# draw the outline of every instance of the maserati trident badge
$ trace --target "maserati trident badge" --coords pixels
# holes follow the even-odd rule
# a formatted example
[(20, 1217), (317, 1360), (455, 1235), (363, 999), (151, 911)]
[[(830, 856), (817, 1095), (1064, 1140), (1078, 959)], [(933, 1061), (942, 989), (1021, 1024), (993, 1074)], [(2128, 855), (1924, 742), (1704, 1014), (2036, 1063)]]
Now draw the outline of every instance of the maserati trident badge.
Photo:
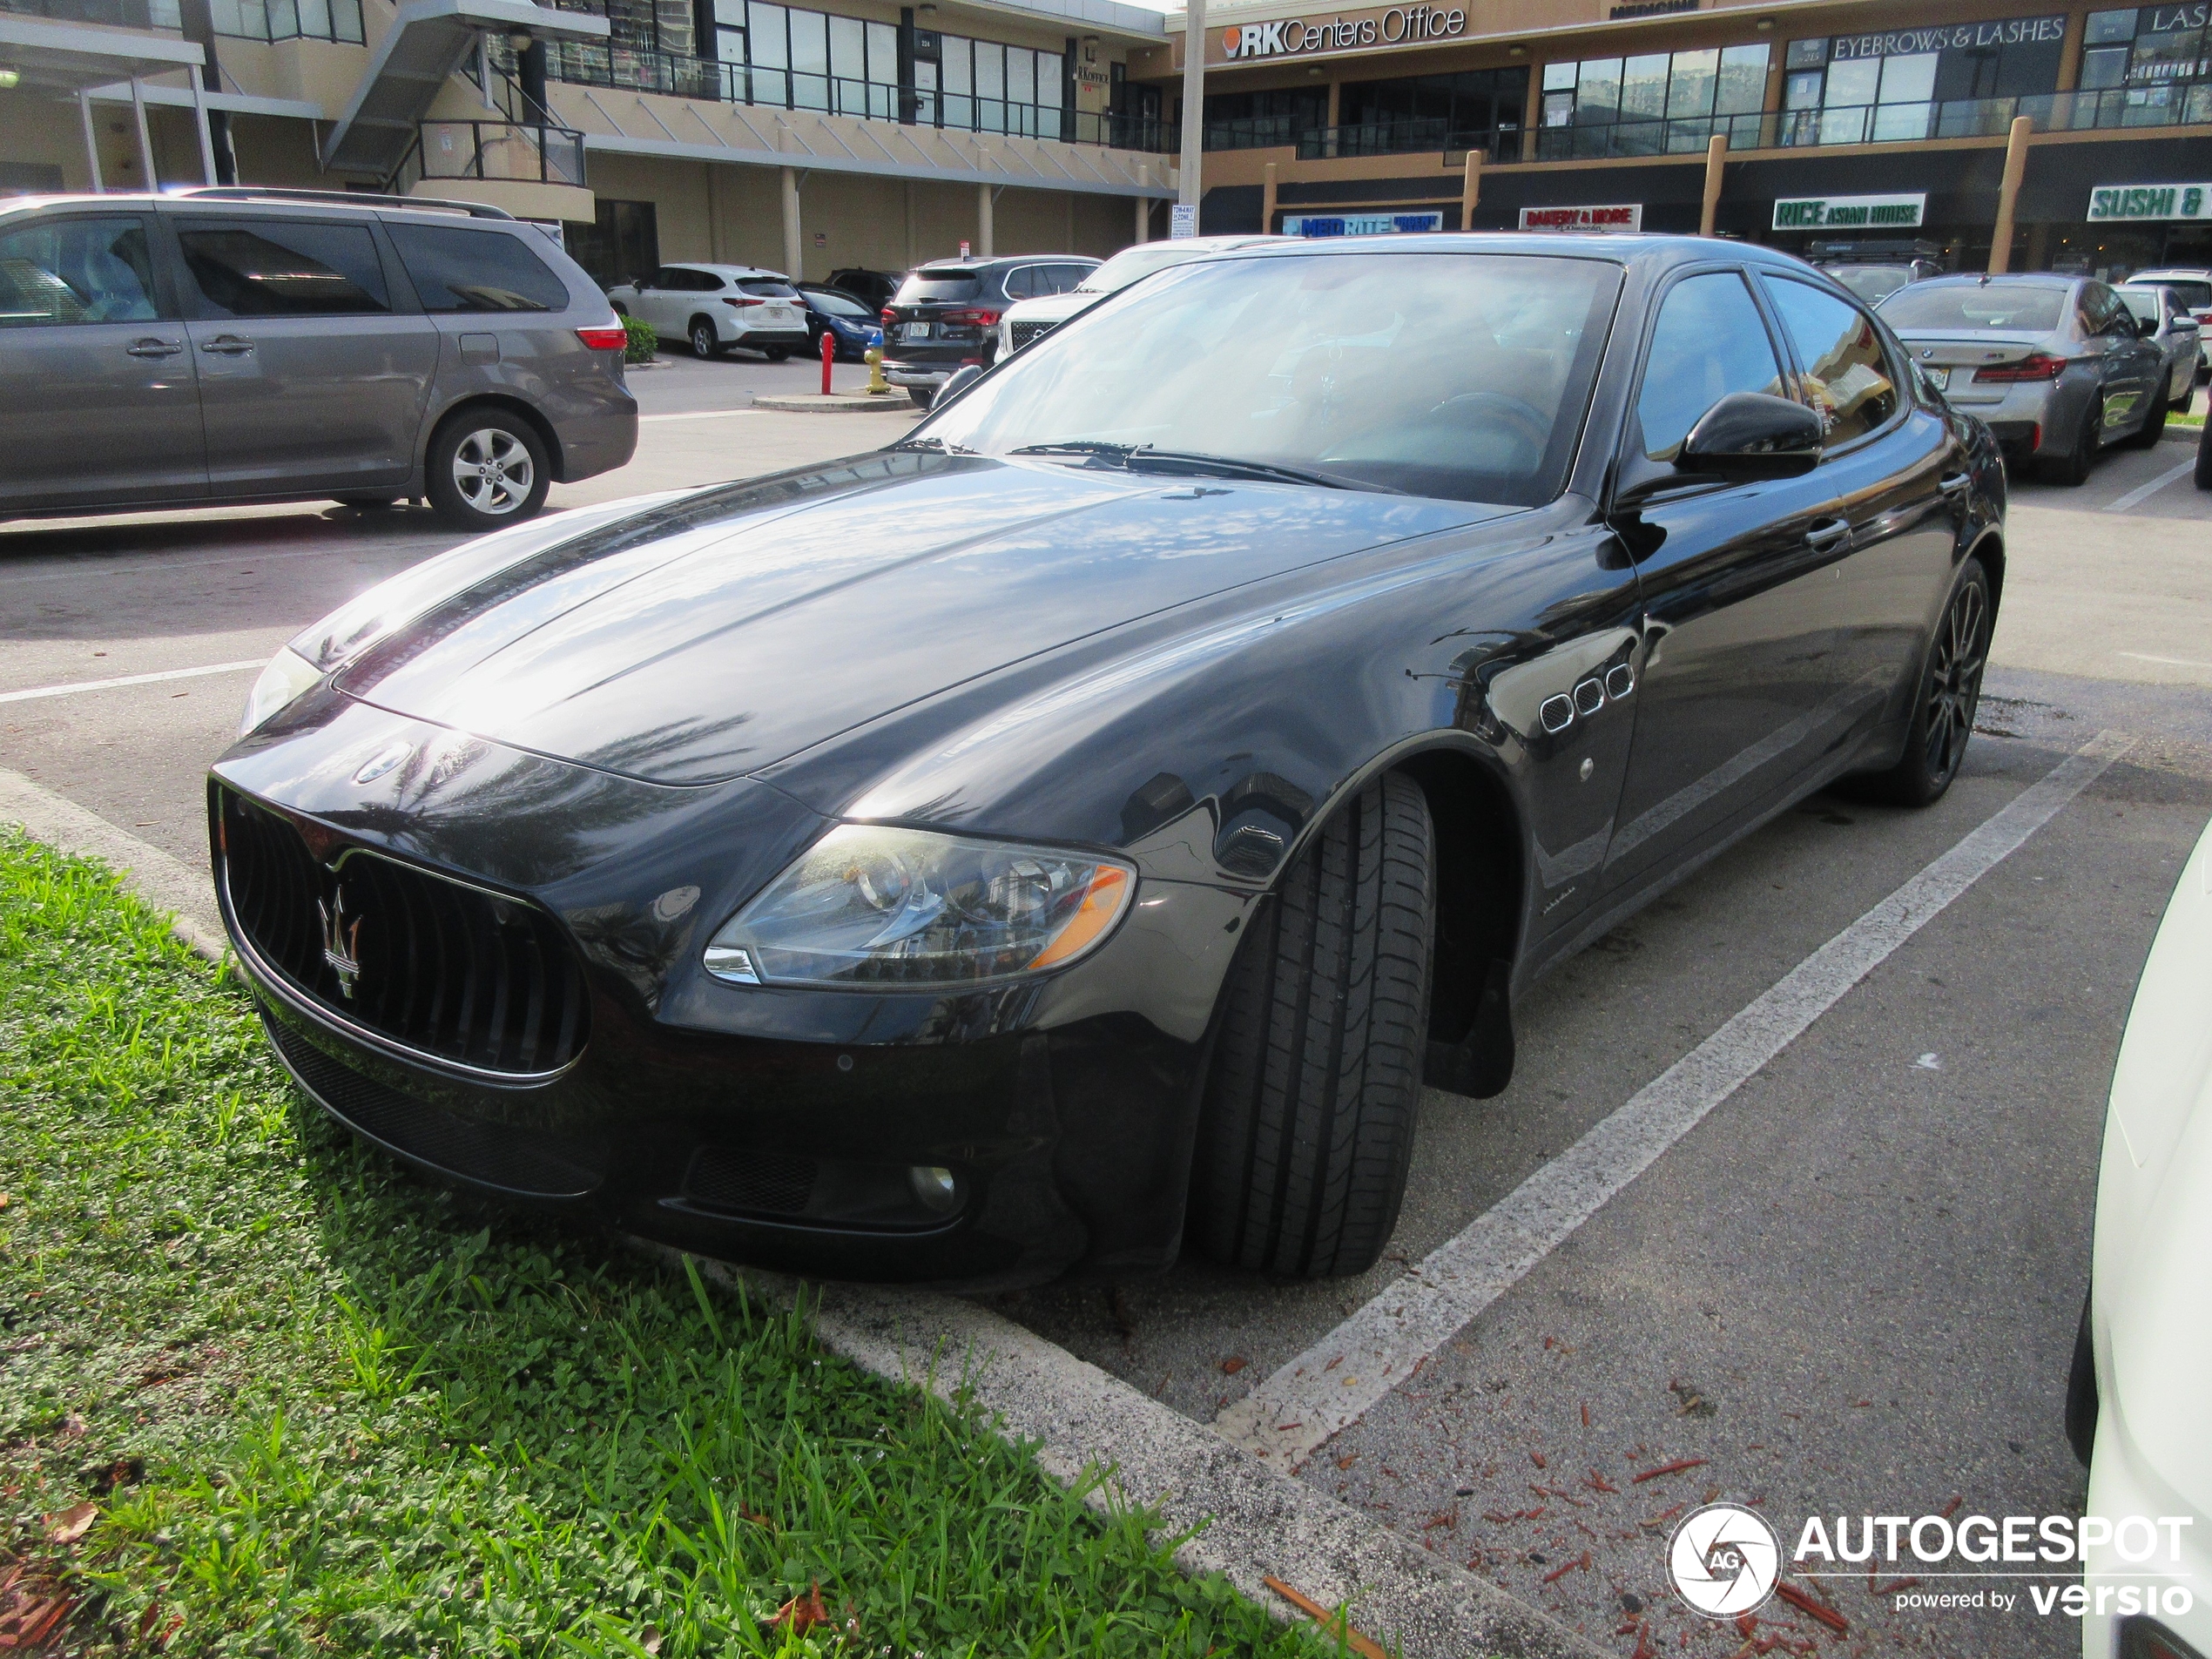
[(341, 993), (349, 1000), (353, 998), (360, 970), (357, 940), (361, 921), (358, 918), (348, 921), (345, 909), (342, 886), (327, 904), (318, 900), (318, 908), (323, 927), (323, 959), (337, 974)]

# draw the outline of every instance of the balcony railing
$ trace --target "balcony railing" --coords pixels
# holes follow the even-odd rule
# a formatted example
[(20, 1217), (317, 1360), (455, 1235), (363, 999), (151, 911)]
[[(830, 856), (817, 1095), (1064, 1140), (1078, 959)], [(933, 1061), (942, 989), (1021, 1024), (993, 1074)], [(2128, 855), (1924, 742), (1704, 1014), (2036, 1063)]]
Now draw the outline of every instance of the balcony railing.
[(1519, 161), (1522, 138), (1519, 127), (1507, 125), (1493, 129), (1454, 130), (1447, 118), (1427, 118), (1307, 129), (1297, 136), (1298, 159), (1308, 160), (1439, 152), (1480, 151), (1494, 162)]
[[(1163, 123), (974, 95), (941, 92), (797, 70), (727, 63), (658, 51), (582, 43), (548, 44), (548, 78), (569, 84), (725, 102), (745, 106), (809, 111), (921, 125), (1157, 152), (1166, 150), (1170, 139)], [(495, 47), (494, 61), (509, 69), (502, 43)]]
[(1714, 136), (1726, 136), (1731, 149), (1770, 147), (1777, 115), (1751, 113), (1741, 115), (1629, 121), (1544, 128), (1538, 132), (1537, 157), (1540, 160), (1624, 158), (1676, 154), (1703, 154)]
[(299, 38), (324, 40), (340, 44), (365, 44), (361, 0), (211, 0), (213, 24), (217, 35), (269, 42)]
[(1296, 116), (1267, 116), (1214, 120), (1204, 124), (1203, 142), (1206, 151), (1227, 151), (1257, 148), (1289, 147), (1298, 144), (1304, 134), (1316, 130)]
[(1845, 145), (1981, 136), (2002, 136), (2016, 117), (2028, 117), (2037, 132), (2084, 131), (2212, 124), (2212, 82), (2175, 83), (1999, 98), (1844, 107), (1787, 112), (1778, 138), (1784, 145)]
[(499, 180), (584, 186), (585, 179), (584, 134), (565, 127), (488, 120), (438, 120), (420, 122), (416, 138), (388, 185), (395, 193), (406, 194), (420, 182), (443, 180)]

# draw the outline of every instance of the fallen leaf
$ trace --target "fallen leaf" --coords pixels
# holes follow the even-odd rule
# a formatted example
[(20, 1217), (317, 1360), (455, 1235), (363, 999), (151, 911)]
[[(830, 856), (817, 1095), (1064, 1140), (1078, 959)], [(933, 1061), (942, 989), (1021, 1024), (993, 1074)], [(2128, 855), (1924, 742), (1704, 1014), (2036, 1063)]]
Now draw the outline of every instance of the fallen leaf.
[(1316, 1622), (1331, 1637), (1339, 1637), (1363, 1659), (1389, 1659), (1384, 1649), (1372, 1639), (1352, 1629), (1343, 1614), (1331, 1615), (1328, 1610), (1279, 1579), (1264, 1575), (1263, 1583)]
[(1842, 1615), (1790, 1584), (1777, 1584), (1776, 1593), (1782, 1600), (1824, 1625), (1839, 1636), (1848, 1633), (1849, 1622)]
[(51, 1542), (64, 1544), (76, 1541), (88, 1531), (98, 1512), (97, 1505), (88, 1501), (80, 1502), (63, 1511), (45, 1516), (44, 1522), (47, 1538)]
[(1234, 1375), (1245, 1367), (1248, 1362), (1241, 1357), (1231, 1357), (1221, 1363), (1220, 1370), (1225, 1374)]
[(1709, 1460), (1702, 1458), (1678, 1459), (1635, 1474), (1631, 1483), (1641, 1483), (1660, 1477), (1704, 1465)]
[(1540, 1469), (1546, 1469), (1548, 1466), (1545, 1457), (1539, 1452), (1532, 1450), (1529, 1453), (1530, 1460), (1534, 1466)]
[(1357, 1461), (1359, 1455), (1358, 1453), (1352, 1453), (1336, 1460), (1336, 1467), (1340, 1470), (1345, 1470)]
[(784, 1629), (801, 1633), (816, 1626), (830, 1622), (831, 1615), (820, 1598), (819, 1581), (814, 1581), (805, 1597), (795, 1595), (780, 1607), (770, 1623), (772, 1629)]

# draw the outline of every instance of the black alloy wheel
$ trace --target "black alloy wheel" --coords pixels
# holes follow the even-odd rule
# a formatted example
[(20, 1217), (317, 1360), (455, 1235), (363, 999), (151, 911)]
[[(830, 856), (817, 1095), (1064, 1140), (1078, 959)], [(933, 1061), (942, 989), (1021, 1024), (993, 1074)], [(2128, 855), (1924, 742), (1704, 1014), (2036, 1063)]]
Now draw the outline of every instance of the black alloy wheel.
[(1361, 1273), (1377, 1261), (1395, 1227), (1409, 1168), (1427, 1027), (1435, 882), (1434, 833), (1423, 792), (1412, 779), (1394, 773), (1365, 784), (1315, 835), (1253, 917), (1226, 984), (1194, 1162), (1190, 1238), (1211, 1259), (1281, 1276), (1308, 1278)]
[(713, 358), (718, 351), (719, 344), (713, 324), (705, 318), (695, 318), (690, 327), (689, 340), (691, 351), (696, 357), (704, 360)]
[(1916, 807), (1931, 805), (1943, 796), (1959, 771), (1973, 731), (1989, 647), (1993, 609), (1986, 571), (1977, 559), (1963, 564), (1931, 644), (1904, 756), (1895, 766), (1869, 780), (1875, 797)]
[(2140, 428), (2126, 441), (2130, 448), (2147, 448), (2154, 447), (2161, 438), (2168, 414), (2168, 404), (2162, 396), (2154, 396), (2147, 400), (2148, 413)]
[(2087, 481), (2102, 430), (2104, 407), (2101, 396), (2093, 398), (2085, 411), (2071, 448), (2061, 455), (2040, 457), (2037, 467), (2038, 477), (2044, 482), (2066, 487), (2078, 487)]

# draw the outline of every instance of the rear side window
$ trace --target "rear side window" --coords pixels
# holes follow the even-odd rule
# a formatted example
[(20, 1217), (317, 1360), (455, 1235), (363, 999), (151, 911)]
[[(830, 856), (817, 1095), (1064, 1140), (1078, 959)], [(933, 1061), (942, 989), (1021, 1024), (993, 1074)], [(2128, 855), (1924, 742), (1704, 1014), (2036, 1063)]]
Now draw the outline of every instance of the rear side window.
[(923, 268), (910, 274), (900, 288), (895, 303), (905, 304), (932, 302), (964, 303), (977, 298), (981, 286), (976, 276), (969, 271)]
[(1768, 290), (1800, 366), (1806, 398), (1823, 419), (1824, 447), (1833, 448), (1879, 428), (1898, 410), (1899, 401), (1878, 330), (1869, 317), (1850, 304), (1804, 283), (1783, 278), (1768, 281)]
[(1041, 287), (1040, 292), (1056, 294), (1069, 292), (1078, 287), (1095, 267), (1086, 265), (1063, 264), (1045, 267), (1049, 281), (1049, 287)]
[(769, 298), (796, 298), (798, 293), (792, 285), (780, 280), (761, 279), (740, 279), (736, 285), (740, 291), (750, 295)]
[(152, 261), (145, 224), (136, 217), (104, 215), (30, 223), (0, 235), (0, 328), (153, 320), (158, 314)]
[(550, 312), (567, 309), (570, 300), (566, 285), (518, 236), (502, 232), (442, 226), (395, 224), (387, 226), (426, 312), (435, 313)]
[(1694, 275), (1676, 285), (1665, 296), (1655, 330), (1637, 408), (1645, 452), (1654, 461), (1673, 461), (1696, 421), (1724, 395), (1744, 392), (1784, 395), (1784, 381), (1764, 324), (1743, 279), (1732, 272)]
[(380, 314), (390, 312), (390, 298), (373, 237), (364, 226), (330, 223), (260, 220), (230, 225), (179, 224), (178, 230), (184, 261), (208, 308), (216, 315), (238, 318), (298, 315)]

